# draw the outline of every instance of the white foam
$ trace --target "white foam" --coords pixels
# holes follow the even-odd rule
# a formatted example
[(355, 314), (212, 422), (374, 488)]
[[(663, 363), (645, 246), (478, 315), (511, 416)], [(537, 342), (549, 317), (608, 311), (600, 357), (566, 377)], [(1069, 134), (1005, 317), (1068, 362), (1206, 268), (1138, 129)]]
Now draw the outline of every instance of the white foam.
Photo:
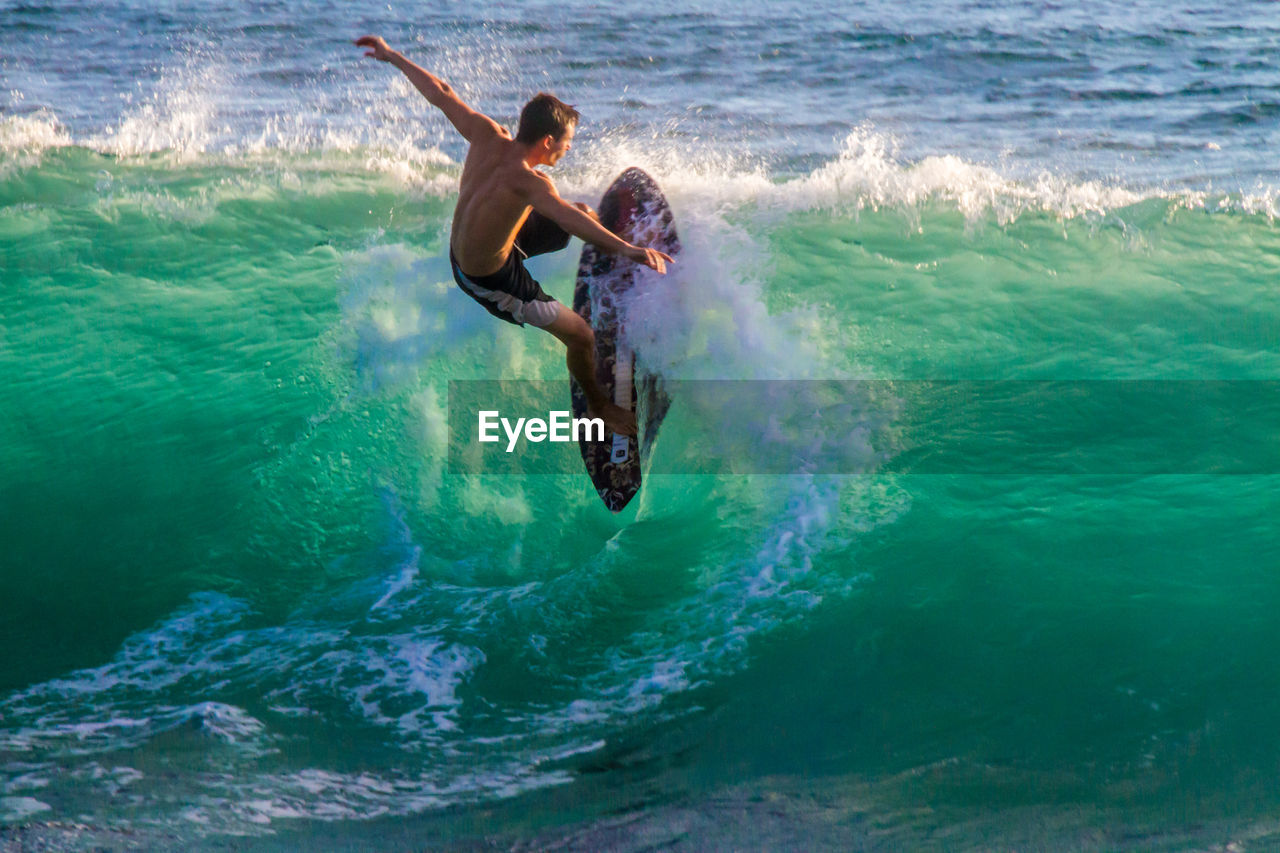
[(935, 154), (913, 162), (902, 159), (897, 139), (867, 123), (850, 130), (827, 162), (804, 174), (779, 174), (748, 158), (709, 149), (672, 149), (669, 141), (657, 138), (635, 139), (618, 134), (605, 134), (595, 147), (577, 153), (560, 178), (563, 195), (593, 202), (620, 171), (635, 164), (656, 177), (677, 213), (677, 223), (691, 211), (740, 219), (746, 214), (768, 217), (808, 211), (848, 212), (894, 210), (905, 214), (913, 231), (921, 227), (919, 211), (933, 203), (960, 212), (970, 224), (988, 217), (1005, 226), (1026, 213), (1045, 214), (1067, 220), (1106, 217), (1146, 201), (1159, 201), (1174, 208), (1277, 216), (1277, 188), (1260, 185), (1246, 192), (1217, 192), (1174, 187), (1126, 185), (1122, 180), (1081, 180), (1048, 168), (1032, 176), (1007, 174), (995, 166), (971, 162), (955, 155)]
[(369, 636), (344, 636), (328, 650), (315, 656), (299, 657), (290, 668), (287, 682), (270, 690), (266, 697), (275, 705), (288, 699), (287, 708), (308, 708), (314, 702), (327, 703), (336, 695), (370, 724), (390, 727), (417, 738), (421, 744), (439, 743), (441, 733), (456, 729), (455, 717), (461, 702), (456, 693), (461, 683), (486, 660), (480, 650), (440, 639), (421, 629), (405, 633)]
[(627, 340), (641, 355), (644, 369), (671, 378), (698, 379), (760, 379), (803, 378), (814, 375), (821, 363), (817, 347), (820, 336), (805, 334), (821, 324), (813, 308), (769, 312), (764, 296), (765, 276), (772, 262), (765, 251), (745, 230), (712, 211), (690, 205), (679, 212), (677, 222), (683, 248), (665, 277), (646, 270), (638, 275), (635, 286), (622, 303)]
[[(1146, 200), (1158, 199), (1177, 207), (1277, 216), (1276, 188), (1260, 186), (1251, 191), (1230, 192), (1126, 186), (1119, 177), (1111, 181), (1081, 180), (1049, 168), (1032, 177), (1007, 175), (998, 168), (943, 153), (905, 162), (894, 136), (867, 122), (851, 129), (835, 147), (830, 160), (807, 174), (778, 174), (762, 162), (728, 146), (717, 148), (624, 130), (604, 131), (557, 173), (563, 191), (591, 200), (623, 169), (634, 164), (656, 176), (676, 206), (723, 212), (748, 206), (771, 213), (837, 209), (849, 211), (895, 209), (911, 215), (930, 202), (950, 205), (974, 223), (988, 216), (1005, 225), (1027, 212), (1042, 212), (1068, 219), (1108, 215)], [(456, 192), (458, 166), (440, 147), (454, 132), (403, 78), (369, 76), (338, 95), (310, 91), (295, 109), (254, 117), (237, 114), (244, 68), (196, 48), (162, 71), (155, 84), (138, 83), (118, 122), (72, 137), (49, 109), (0, 121), (0, 152), (9, 154), (6, 170), (49, 148), (76, 144), (119, 157), (143, 157), (163, 152), (184, 163), (203, 157), (229, 165), (270, 164), (279, 169), (374, 172), (388, 176), (400, 190), (443, 198)], [(465, 79), (480, 87), (477, 69), (501, 62), (500, 52), (481, 50), (453, 56)], [(511, 69), (492, 70), (494, 81)], [(364, 121), (348, 121), (350, 115), (363, 115)]]
[(53, 766), (46, 764), (27, 764), (16, 762), (12, 762), (0, 768), (7, 774), (15, 774), (8, 777), (0, 786), (0, 793), (8, 795), (23, 791), (33, 790), (48, 787), (51, 781), (49, 773), (53, 770)]
[(344, 773), (313, 768), (287, 773), (261, 773), (245, 777), (225, 776), (214, 780), (197, 804), (184, 809), (181, 817), (206, 832), (243, 833), (283, 820), (306, 818), (321, 820), (366, 820), (384, 816), (403, 816), (446, 806), (514, 796), (543, 787), (568, 783), (572, 777), (564, 770), (537, 770), (535, 765), (559, 756), (544, 754), (537, 762), (505, 761), (492, 770), (432, 770), (416, 774), (361, 772)]
[(70, 136), (51, 111), (42, 109), (30, 114), (0, 118), (0, 178), (4, 178), (17, 171), (37, 167), (42, 161), (44, 152), (49, 149), (71, 144)]
[(418, 382), (424, 367), (430, 367), (435, 375), (445, 374), (445, 378), (473, 378), (481, 371), (459, 356), (459, 350), (468, 343), (480, 348), (481, 357), (496, 355), (497, 322), (455, 287), (447, 258), (437, 253), (426, 253), (401, 244), (375, 246), (353, 255), (348, 262), (342, 304), (346, 325), (354, 339), (351, 343), (356, 370), (366, 393)]
[[(394, 187), (415, 196), (444, 197), (456, 191), (458, 167), (442, 150), (417, 139), (422, 107), (404, 103), (403, 93), (386, 91), (361, 105), (371, 120), (354, 126), (332, 119), (318, 119), (315, 111), (332, 105), (300, 103), (297, 109), (261, 117), (258, 123), (237, 114), (241, 97), (237, 92), (244, 70), (223, 59), (214, 59), (207, 51), (193, 50), (165, 69), (154, 83), (138, 82), (119, 119), (104, 127), (71, 134), (51, 109), (0, 119), (0, 176), (41, 163), (40, 155), (50, 148), (77, 145), (127, 161), (143, 161), (162, 153), (167, 166), (197, 162), (269, 171), (287, 182), (290, 172), (314, 172), (359, 175), (378, 174), (390, 178)], [(206, 191), (224, 195), (229, 188), (221, 184)], [(314, 191), (314, 182), (297, 187)]]
[(1239, 212), (1249, 215), (1265, 215), (1270, 221), (1280, 217), (1280, 189), (1260, 185), (1250, 192), (1243, 194), (1238, 200), (1228, 197), (1217, 200), (1217, 210)]
[(177, 709), (166, 715), (170, 721), (196, 723), (201, 733), (228, 744), (253, 744), (266, 732), (265, 725), (241, 708), (221, 702), (207, 701)]
[(52, 806), (34, 798), (28, 797), (0, 797), (0, 821), (18, 823), (40, 813), (52, 810)]
[(798, 181), (792, 190), (776, 200), (785, 205), (799, 202), (803, 209), (851, 208), (916, 208), (933, 201), (949, 202), (972, 222), (988, 214), (1005, 224), (1026, 210), (1040, 210), (1069, 218), (1116, 209), (1136, 203), (1144, 197), (1141, 193), (1092, 181), (1074, 182), (1045, 173), (1030, 184), (1004, 176), (993, 168), (968, 162), (953, 155), (931, 155), (914, 164), (903, 164), (898, 157), (895, 139), (864, 125), (848, 135), (835, 159)]
[[(239, 683), (285, 681), (269, 690), (268, 699), (295, 714), (310, 713), (306, 696), (342, 695), (373, 722), (412, 730), (454, 726), (449, 715), (457, 708), (456, 688), (485, 658), (478, 650), (443, 640), (421, 625), (407, 632), (358, 636), (340, 628), (305, 623), (246, 630), (235, 626), (238, 618), (248, 612), (242, 603), (217, 595), (202, 595), (194, 607), (179, 612), (154, 629), (130, 639), (115, 660), (101, 668), (84, 671), (34, 687), (6, 699), (0, 707), (16, 716), (37, 716), (48, 721), (48, 704), (60, 706), (73, 697), (92, 715), (100, 715), (115, 704), (126, 704), (135, 693), (149, 694), (176, 689), (188, 694), (233, 678)], [(226, 742), (250, 741), (264, 732), (263, 724), (235, 706), (213, 700), (157, 709), (152, 698), (138, 696), (154, 713), (139, 719), (82, 720), (45, 732), (50, 739), (73, 732), (91, 733), (105, 729), (142, 728), (152, 732), (195, 720), (200, 729)], [(419, 704), (414, 715), (392, 717), (382, 712), (382, 702), (408, 698)], [(383, 609), (394, 610), (394, 596), (385, 601)], [(278, 701), (287, 696), (299, 700), (290, 704)]]
[(413, 543), (410, 531), (405, 519), (403, 507), (391, 491), (387, 489), (383, 496), (383, 503), (393, 525), (393, 537), (392, 544), (403, 556), (395, 571), (395, 576), (386, 583), (385, 592), (370, 608), (370, 612), (386, 609), (394, 613), (397, 608), (389, 607), (398, 596), (411, 588), (418, 576), (422, 550), (421, 546)]
[(219, 104), (227, 97), (229, 70), (223, 62), (197, 51), (181, 58), (179, 62), (163, 71), (154, 89), (146, 91), (142, 82), (136, 84), (136, 95), (128, 99), (133, 103), (115, 126), (92, 136), (86, 142), (89, 148), (119, 156), (134, 156), (162, 151), (171, 152), (183, 158), (192, 158), (214, 146), (216, 140), (231, 135), (231, 127), (218, 124)]
[(71, 139), (67, 131), (53, 112), (47, 109), (41, 109), (26, 115), (9, 116), (0, 120), (0, 153), (7, 154), (24, 153), (37, 154), (49, 148), (71, 144)]
[(421, 456), (425, 460), (419, 476), (417, 500), (420, 507), (430, 510), (439, 503), (442, 489), (445, 484), (445, 462), (449, 437), (447, 404), (449, 396), (432, 386), (415, 393), (411, 399), (409, 411), (413, 414), (410, 425), (414, 438), (422, 450)]

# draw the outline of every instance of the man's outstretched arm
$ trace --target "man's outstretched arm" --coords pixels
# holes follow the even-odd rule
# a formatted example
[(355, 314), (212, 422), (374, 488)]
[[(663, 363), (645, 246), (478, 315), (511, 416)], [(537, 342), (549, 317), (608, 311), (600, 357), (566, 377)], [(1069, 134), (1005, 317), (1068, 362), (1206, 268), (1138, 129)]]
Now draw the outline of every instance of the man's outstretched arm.
[(625, 257), (665, 274), (667, 263), (674, 263), (670, 256), (655, 249), (639, 247), (629, 243), (604, 227), (594, 218), (586, 214), (578, 207), (563, 200), (549, 179), (535, 172), (530, 178), (525, 188), (528, 203), (537, 211), (552, 220), (570, 234), (596, 246), (607, 252)]
[(452, 87), (440, 78), (417, 65), (389, 47), (381, 37), (366, 35), (353, 42), (358, 46), (369, 48), (365, 55), (391, 64), (400, 70), (431, 104), (440, 109), (465, 139), (472, 141), (475, 136), (485, 133), (505, 134), (501, 126), (485, 115), (474, 110), (460, 99)]

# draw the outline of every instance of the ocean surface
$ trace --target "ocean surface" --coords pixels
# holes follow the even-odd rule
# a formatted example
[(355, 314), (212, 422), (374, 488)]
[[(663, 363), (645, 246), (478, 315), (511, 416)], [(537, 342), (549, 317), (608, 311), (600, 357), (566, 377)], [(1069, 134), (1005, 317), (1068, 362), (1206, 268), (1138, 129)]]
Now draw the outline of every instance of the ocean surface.
[[(582, 2), (337, 4), (328, 0), (0, 2), (0, 848), (22, 850), (570, 849), (1280, 849), (1280, 133), (1280, 18), (1273, 3), (1039, 2)], [(622, 310), (645, 371), (672, 380), (743, 380), (750, 406), (696, 391), (674, 397), (641, 495), (619, 516), (606, 511), (583, 474), (458, 471), (448, 458), (449, 388), (471, 380), (564, 380), (563, 348), (548, 335), (495, 322), (453, 286), (445, 252), (465, 143), (399, 74), (350, 43), (375, 32), (508, 126), (539, 88), (577, 105), (583, 117), (572, 153), (551, 172), (565, 198), (592, 203), (625, 166), (645, 168), (666, 191), (684, 247), (669, 276), (644, 278)], [(550, 294), (570, 302), (580, 243), (530, 264)], [(804, 389), (848, 389), (809, 413)], [(699, 458), (751, 457), (740, 467), (698, 469)]]

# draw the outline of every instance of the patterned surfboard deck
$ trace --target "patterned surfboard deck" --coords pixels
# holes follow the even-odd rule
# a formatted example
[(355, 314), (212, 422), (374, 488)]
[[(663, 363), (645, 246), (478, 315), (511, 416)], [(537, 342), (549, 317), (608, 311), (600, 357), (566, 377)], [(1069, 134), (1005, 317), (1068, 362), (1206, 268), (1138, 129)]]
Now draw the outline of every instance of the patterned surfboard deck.
[[(633, 261), (603, 252), (588, 243), (582, 252), (572, 307), (590, 323), (595, 333), (596, 380), (615, 403), (638, 413), (639, 439), (606, 432), (603, 441), (579, 440), (584, 465), (604, 504), (615, 513), (621, 511), (641, 488), (643, 454), (649, 451), (670, 403), (658, 380), (646, 374), (636, 387), (636, 354), (626, 345), (618, 309), (621, 296), (632, 287), (638, 271), (647, 269)], [(598, 211), (602, 225), (635, 245), (655, 248), (674, 257), (680, 248), (670, 208), (654, 180), (639, 168), (628, 168), (614, 181), (602, 198)], [(586, 401), (580, 386), (570, 379), (574, 417), (585, 417)]]

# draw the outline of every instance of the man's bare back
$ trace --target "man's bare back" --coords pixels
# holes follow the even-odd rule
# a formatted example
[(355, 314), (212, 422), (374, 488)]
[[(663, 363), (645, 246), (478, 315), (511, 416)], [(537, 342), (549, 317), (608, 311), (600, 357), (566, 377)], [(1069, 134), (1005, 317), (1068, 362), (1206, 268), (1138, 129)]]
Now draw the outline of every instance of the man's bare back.
[(501, 125), (463, 103), (449, 85), (390, 49), (380, 37), (364, 36), (354, 43), (369, 49), (366, 55), (396, 65), (432, 104), (440, 109), (469, 143), (451, 234), (451, 259), (459, 286), (497, 317), (522, 325), (527, 321), (547, 330), (565, 344), (568, 369), (584, 390), (590, 415), (602, 418), (609, 430), (626, 435), (636, 435), (635, 415), (608, 400), (594, 377), (594, 334), (583, 318), (545, 294), (523, 268), (516, 243), (532, 209), (559, 229), (612, 253), (627, 257), (662, 273), (672, 258), (654, 249), (634, 246), (601, 226), (587, 206), (570, 204), (560, 197), (552, 181), (536, 167), (554, 165), (570, 151), (578, 113), (549, 95), (541, 94), (526, 106), (516, 138)]

